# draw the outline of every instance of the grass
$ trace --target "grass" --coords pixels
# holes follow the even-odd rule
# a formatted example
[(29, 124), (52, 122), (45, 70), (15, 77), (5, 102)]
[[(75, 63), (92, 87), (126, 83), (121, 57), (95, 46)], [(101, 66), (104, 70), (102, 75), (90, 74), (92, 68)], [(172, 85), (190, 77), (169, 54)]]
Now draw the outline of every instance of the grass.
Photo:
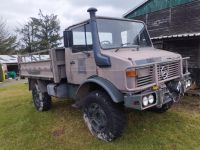
[(54, 100), (53, 103), (53, 107), (50, 111), (41, 113), (35, 110), (31, 100), (31, 94), (28, 90), (28, 85), (20, 82), (0, 87), (0, 149), (5, 150), (11, 150), (15, 149), (19, 150), (34, 149), (38, 150), (43, 149), (54, 150), (52, 149), (83, 150), (121, 150), (119, 149), (128, 150), (173, 150), (188, 150), (190, 149), (195, 150), (200, 150), (200, 99), (192, 97), (185, 97), (180, 104), (176, 105), (166, 113), (161, 114), (145, 111), (146, 112), (132, 111), (125, 112), (128, 120), (123, 136), (113, 142), (108, 143), (98, 140), (91, 135), (84, 124), (81, 112), (71, 107), (73, 101), (69, 100), (68, 101)]

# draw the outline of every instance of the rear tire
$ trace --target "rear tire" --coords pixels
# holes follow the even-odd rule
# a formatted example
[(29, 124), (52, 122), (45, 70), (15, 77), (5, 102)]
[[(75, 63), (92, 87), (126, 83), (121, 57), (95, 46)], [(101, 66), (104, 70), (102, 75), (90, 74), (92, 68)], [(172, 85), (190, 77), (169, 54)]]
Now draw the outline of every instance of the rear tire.
[(35, 108), (39, 111), (48, 111), (51, 107), (51, 96), (49, 96), (47, 92), (41, 92), (39, 89), (37, 84), (35, 84), (32, 90), (32, 97)]
[(125, 118), (123, 112), (118, 108), (117, 104), (113, 103), (110, 98), (105, 92), (99, 91), (93, 91), (84, 99), (83, 110), (83, 117), (86, 124), (92, 135), (98, 138), (99, 139), (106, 141), (111, 141), (116, 138), (120, 137), (123, 131), (125, 123)]

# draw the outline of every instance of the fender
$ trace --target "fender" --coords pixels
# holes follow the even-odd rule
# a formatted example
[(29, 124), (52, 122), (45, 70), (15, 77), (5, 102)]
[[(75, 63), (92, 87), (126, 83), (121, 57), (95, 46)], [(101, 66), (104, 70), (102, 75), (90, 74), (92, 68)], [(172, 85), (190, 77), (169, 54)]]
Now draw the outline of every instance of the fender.
[(109, 81), (103, 78), (99, 77), (95, 76), (97, 77), (94, 77), (88, 78), (88, 80), (84, 82), (84, 83), (80, 85), (77, 91), (76, 98), (76, 99), (80, 99), (79, 100), (84, 97), (92, 91), (101, 88), (106, 91), (109, 96), (111, 97), (112, 101), (116, 103), (123, 102), (124, 100), (123, 94)]

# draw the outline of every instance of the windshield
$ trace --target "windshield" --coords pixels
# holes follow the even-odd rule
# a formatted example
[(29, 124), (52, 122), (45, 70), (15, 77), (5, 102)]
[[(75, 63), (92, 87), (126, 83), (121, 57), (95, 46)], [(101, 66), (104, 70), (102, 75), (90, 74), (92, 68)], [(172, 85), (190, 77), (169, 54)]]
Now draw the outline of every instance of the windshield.
[(145, 27), (143, 23), (132, 21), (108, 19), (97, 19), (97, 23), (99, 38), (102, 49), (124, 48), (137, 47), (135, 46), (142, 47), (147, 47), (152, 46), (151, 43), (151, 42)]

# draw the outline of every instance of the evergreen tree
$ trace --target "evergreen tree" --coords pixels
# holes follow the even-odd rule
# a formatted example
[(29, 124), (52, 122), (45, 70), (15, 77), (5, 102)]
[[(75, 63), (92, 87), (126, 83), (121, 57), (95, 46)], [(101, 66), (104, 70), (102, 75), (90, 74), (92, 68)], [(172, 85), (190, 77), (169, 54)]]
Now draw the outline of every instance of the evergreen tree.
[(21, 40), (24, 51), (28, 52), (32, 52), (40, 50), (58, 47), (61, 44), (60, 41), (62, 38), (59, 34), (60, 29), (60, 25), (57, 15), (52, 14), (50, 15), (44, 15), (40, 9), (37, 19), (36, 17), (31, 17), (29, 22), (22, 27), (22, 29), (18, 29), (18, 33), (20, 33), (22, 37)]

